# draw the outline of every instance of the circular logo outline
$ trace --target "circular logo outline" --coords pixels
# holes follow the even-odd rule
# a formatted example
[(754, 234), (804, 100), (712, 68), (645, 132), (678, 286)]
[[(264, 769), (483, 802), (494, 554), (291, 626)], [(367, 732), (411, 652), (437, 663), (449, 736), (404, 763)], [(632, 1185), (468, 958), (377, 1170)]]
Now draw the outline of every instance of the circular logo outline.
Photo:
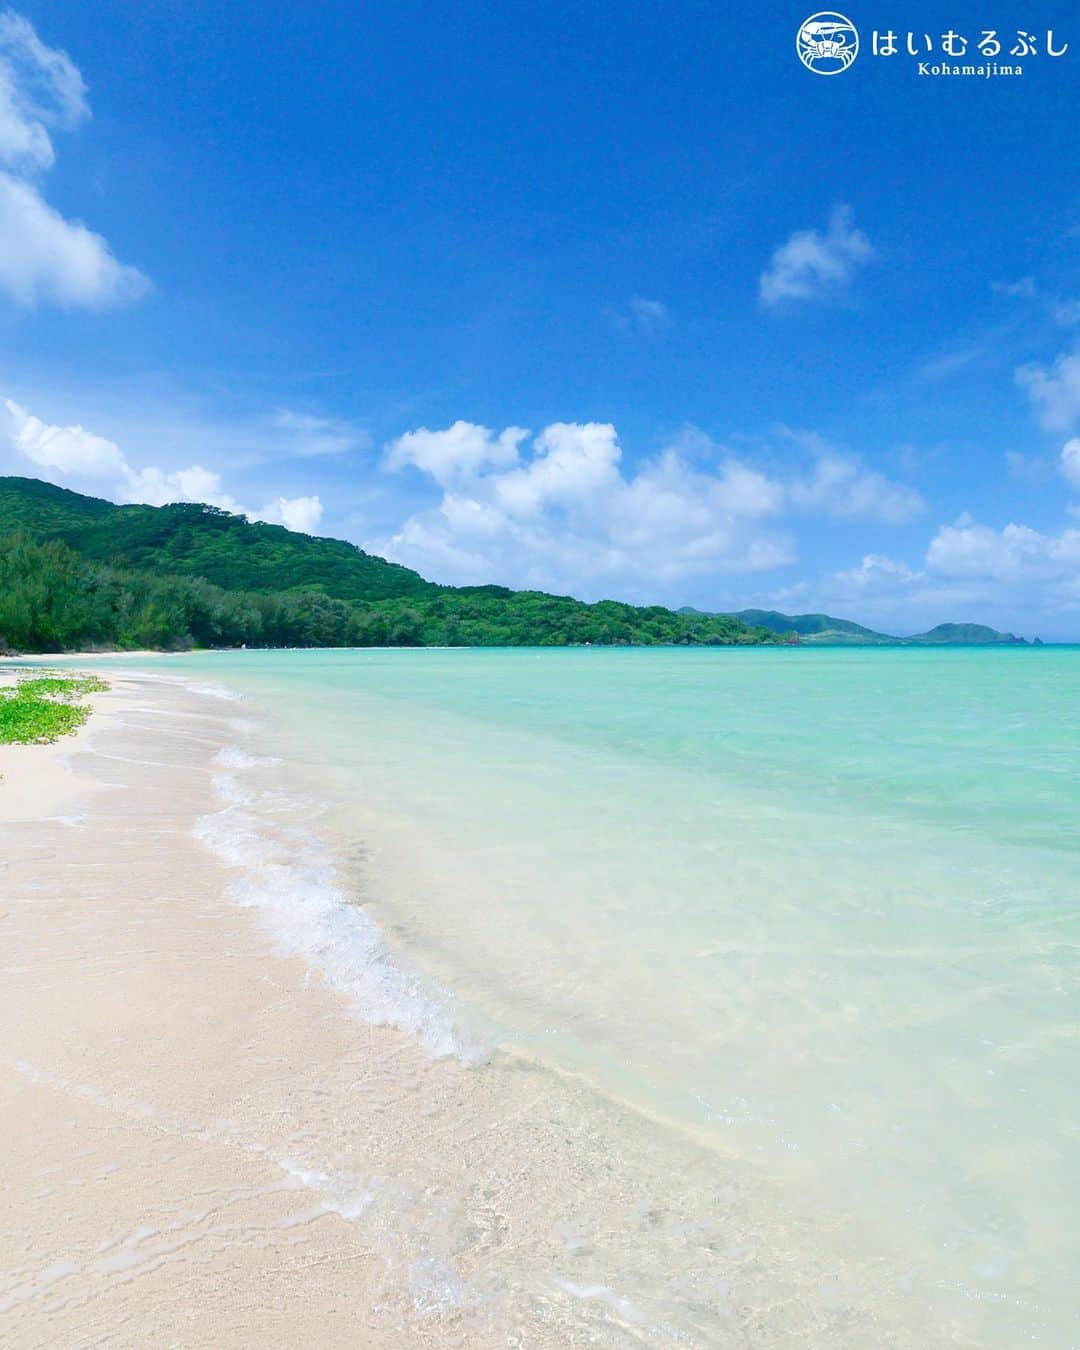
[[(795, 46), (797, 55), (801, 63), (812, 73), (822, 76), (833, 76), (847, 71), (854, 63), (860, 49), (860, 38), (857, 27), (847, 16), (835, 11), (821, 11), (811, 15), (800, 24), (795, 37)], [(850, 32), (854, 38), (853, 47), (842, 46), (839, 50), (820, 53), (816, 56), (808, 53), (809, 42), (804, 40), (803, 35), (811, 24), (817, 21), (830, 21), (835, 25), (833, 31)], [(832, 70), (819, 69), (812, 63), (816, 60), (827, 59), (844, 60), (840, 52), (851, 52), (850, 58)], [(835, 47), (835, 42), (828, 44)]]

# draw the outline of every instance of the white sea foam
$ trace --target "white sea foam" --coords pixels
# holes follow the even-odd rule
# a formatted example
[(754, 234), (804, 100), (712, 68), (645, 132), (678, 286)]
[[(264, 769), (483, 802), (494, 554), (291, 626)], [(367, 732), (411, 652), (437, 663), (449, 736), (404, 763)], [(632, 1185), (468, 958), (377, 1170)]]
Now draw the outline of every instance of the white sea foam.
[(558, 1285), (574, 1298), (581, 1301), (597, 1301), (611, 1308), (623, 1321), (634, 1323), (643, 1321), (642, 1315), (630, 1300), (617, 1294), (609, 1287), (601, 1284), (581, 1285), (560, 1278)]
[[(377, 1025), (391, 1025), (414, 1035), (436, 1057), (453, 1055), (465, 1063), (475, 1063), (484, 1057), (484, 1048), (466, 1042), (456, 1030), (447, 997), (427, 988), (404, 960), (392, 954), (376, 925), (344, 892), (324, 843), (313, 835), (279, 823), (282, 817), (311, 819), (310, 804), (295, 798), (291, 803), (278, 792), (252, 795), (233, 775), (217, 775), (212, 783), (225, 808), (200, 818), (195, 827), (196, 838), (239, 874), (229, 889), (235, 902), (257, 909), (280, 948), (318, 968), (331, 987), (347, 995), (360, 1017)], [(260, 762), (231, 746), (217, 754), (238, 768)], [(267, 810), (257, 810), (263, 796)]]
[(252, 799), (250, 793), (243, 788), (235, 777), (225, 774), (213, 776), (212, 782), (214, 790), (221, 799), (233, 805), (249, 805)]
[(242, 770), (256, 767), (261, 761), (238, 746), (231, 745), (220, 748), (214, 756), (212, 762), (223, 767)]
[(198, 683), (186, 681), (181, 681), (187, 690), (198, 695), (203, 695), (231, 702), (242, 702), (244, 698), (242, 694), (235, 690), (214, 683)]

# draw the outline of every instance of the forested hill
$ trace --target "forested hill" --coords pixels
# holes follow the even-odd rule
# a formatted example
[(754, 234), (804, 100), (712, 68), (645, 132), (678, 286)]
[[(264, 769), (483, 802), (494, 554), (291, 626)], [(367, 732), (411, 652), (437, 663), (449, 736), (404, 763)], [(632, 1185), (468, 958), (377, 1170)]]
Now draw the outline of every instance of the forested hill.
[(0, 476), (0, 650), (37, 651), (143, 647), (181, 649), (193, 646), (334, 646), (393, 645), (748, 644), (778, 641), (774, 633), (727, 616), (680, 614), (658, 606), (642, 608), (608, 600), (589, 605), (569, 597), (490, 586), (456, 588), (442, 586), (343, 541), (307, 536), (202, 505), (120, 506), (32, 479)]
[(183, 503), (160, 507), (113, 504), (30, 478), (0, 478), (0, 537), (22, 528), (36, 538), (60, 539), (84, 558), (122, 568), (203, 578), (225, 589), (266, 592), (308, 589), (343, 600), (366, 601), (397, 596), (431, 594), (441, 589), (411, 570), (366, 553), (345, 541), (297, 534), (279, 525), (257, 523), (211, 506)]

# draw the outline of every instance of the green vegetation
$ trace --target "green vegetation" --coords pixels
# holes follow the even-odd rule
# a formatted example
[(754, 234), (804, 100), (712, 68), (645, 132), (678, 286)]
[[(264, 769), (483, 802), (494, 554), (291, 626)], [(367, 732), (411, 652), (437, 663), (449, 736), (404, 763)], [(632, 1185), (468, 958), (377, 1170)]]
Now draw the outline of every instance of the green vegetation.
[(72, 677), (47, 676), (20, 680), (15, 686), (0, 690), (0, 743), (47, 743), (76, 730), (88, 719), (90, 708), (79, 701), (83, 695), (108, 689), (108, 684), (96, 677)]
[(0, 478), (0, 538), (23, 532), (36, 539), (61, 540), (86, 561), (105, 564), (129, 573), (153, 570), (156, 574), (203, 579), (225, 590), (264, 593), (302, 590), (354, 602), (438, 593), (442, 589), (411, 570), (366, 553), (347, 542), (294, 533), (281, 526), (258, 523), (211, 506), (183, 503), (162, 507), (138, 505), (118, 506), (34, 479)]
[(942, 623), (929, 631), (906, 640), (906, 641), (923, 645), (948, 644), (982, 645), (995, 644), (1024, 644), (1025, 640), (1010, 633), (1004, 633), (981, 624)]
[(588, 605), (569, 597), (491, 586), (443, 587), (341, 541), (308, 537), (201, 505), (118, 506), (30, 479), (0, 478), (0, 648), (25, 651), (246, 646), (495, 646), (597, 644), (752, 644), (777, 641), (773, 633), (729, 616), (677, 613), (661, 607), (636, 607), (611, 600)]
[(56, 698), (66, 702), (73, 702), (83, 695), (107, 690), (109, 686), (104, 680), (96, 676), (71, 676), (47, 675), (37, 677), (23, 678), (18, 681), (15, 692), (21, 697), (45, 697)]
[[(874, 631), (856, 623), (823, 614), (788, 615), (776, 611), (751, 609), (738, 612), (731, 616), (749, 625), (765, 628), (779, 636), (795, 633), (801, 642), (825, 645), (1025, 645), (1025, 640), (1010, 633), (1004, 633), (984, 625), (947, 623), (939, 625), (928, 632), (907, 637), (897, 637)], [(683, 608), (681, 614), (700, 614), (695, 609)]]

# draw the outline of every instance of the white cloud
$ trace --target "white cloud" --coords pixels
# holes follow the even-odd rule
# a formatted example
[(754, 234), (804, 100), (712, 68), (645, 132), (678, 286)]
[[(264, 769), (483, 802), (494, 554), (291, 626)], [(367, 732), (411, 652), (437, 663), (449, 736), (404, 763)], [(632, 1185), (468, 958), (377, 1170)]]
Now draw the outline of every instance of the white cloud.
[(35, 475), (64, 486), (101, 491), (117, 502), (163, 505), (175, 502), (200, 502), (306, 533), (315, 530), (324, 510), (318, 496), (276, 497), (256, 511), (244, 507), (224, 489), (220, 474), (197, 464), (172, 471), (153, 466), (134, 468), (116, 443), (77, 425), (63, 426), (46, 424), (10, 398), (0, 401), (0, 451), (6, 448), (15, 455), (13, 462), (0, 462), (0, 468), (24, 472), (33, 470)]
[[(816, 463), (810, 476), (792, 484), (791, 493), (792, 501), (800, 507), (820, 510), (836, 518), (873, 520), (892, 525), (903, 524), (915, 518), (925, 510), (925, 503), (918, 491), (907, 485), (896, 482), (875, 471), (866, 469), (856, 457), (841, 454), (829, 448), (818, 438), (812, 437), (820, 446)], [(797, 438), (806, 441), (805, 433)]]
[(1080, 530), (1068, 529), (1056, 536), (1046, 535), (1026, 526), (1010, 523), (1000, 530), (974, 522), (966, 515), (950, 526), (942, 526), (926, 551), (926, 565), (931, 572), (950, 578), (974, 578), (1005, 582), (1032, 580), (1062, 581), (1076, 586), (1080, 581)]
[(172, 471), (167, 471), (153, 466), (135, 470), (125, 463), (121, 484), (114, 487), (112, 495), (120, 502), (161, 506), (176, 502), (199, 502), (240, 513), (244, 510), (233, 497), (224, 491), (220, 475), (199, 465)]
[(19, 304), (30, 307), (46, 301), (67, 307), (80, 306), (94, 308), (134, 300), (146, 292), (149, 282), (139, 270), (116, 261), (105, 240), (80, 222), (66, 220), (47, 203), (33, 185), (0, 170), (0, 288)]
[(621, 467), (622, 454), (614, 427), (600, 423), (553, 423), (534, 439), (527, 455), (519, 449), (527, 434), (514, 427), (499, 435), (475, 424), (458, 423), (444, 432), (413, 433), (390, 446), (386, 466), (394, 470), (408, 463), (424, 467), (445, 489), (439, 505), (411, 516), (397, 532), (371, 546), (447, 581), (470, 583), (500, 580), (511, 584), (602, 593), (615, 583), (634, 586), (713, 572), (748, 572), (779, 566), (794, 559), (791, 540), (763, 522), (780, 512), (783, 487), (733, 457), (709, 473), (693, 467), (677, 449), (666, 450), (627, 475)]
[(866, 234), (854, 227), (852, 210), (848, 206), (838, 205), (833, 208), (826, 232), (813, 229), (794, 232), (773, 254), (769, 264), (760, 277), (759, 293), (762, 306), (773, 308), (792, 302), (825, 300), (843, 295), (849, 288), (857, 270), (874, 258), (875, 252)]
[(1038, 419), (1047, 430), (1067, 432), (1080, 420), (1080, 352), (1060, 354), (1049, 370), (1034, 363), (1021, 367), (1015, 373), (1017, 383), (1026, 390), (1035, 408)]
[(302, 458), (341, 454), (360, 449), (369, 449), (372, 443), (370, 433), (345, 420), (327, 418), (284, 408), (275, 413), (272, 420), (274, 427), (287, 434), (287, 454)]
[(622, 482), (617, 466), (621, 457), (614, 426), (608, 424), (554, 423), (543, 430), (534, 442), (534, 457), (526, 464), (493, 479), (494, 496), (501, 507), (512, 515), (526, 517), (537, 515), (547, 507), (570, 509), (588, 507), (595, 495), (616, 490)]
[(404, 434), (387, 446), (386, 463), (389, 469), (399, 469), (409, 464), (417, 467), (444, 485), (491, 468), (503, 467), (517, 463), (520, 443), (528, 436), (528, 430), (516, 427), (507, 428), (497, 436), (486, 428), (460, 420), (444, 430), (434, 431), (424, 428)]
[(837, 579), (857, 591), (876, 590), (901, 586), (906, 587), (921, 580), (926, 573), (916, 571), (884, 555), (866, 554), (857, 567), (837, 574)]
[(938, 527), (918, 567), (880, 554), (867, 554), (857, 566), (825, 578), (800, 599), (806, 607), (856, 619), (887, 632), (909, 634), (945, 621), (988, 623), (1005, 630), (1058, 639), (1075, 632), (1076, 615), (1080, 607), (1080, 529), (1067, 528), (1053, 535), (1014, 522), (998, 529), (962, 516), (952, 524)]
[[(822, 588), (823, 604), (835, 606), (853, 605), (862, 616), (874, 615), (899, 621), (910, 620), (907, 632), (920, 620), (933, 623), (949, 620), (995, 622), (993, 616), (1011, 616), (1011, 626), (1031, 632), (1033, 624), (1060, 632), (1065, 617), (1080, 607), (1080, 529), (1066, 528), (1055, 535), (1012, 522), (999, 529), (977, 522), (965, 514), (952, 524), (940, 526), (927, 547), (921, 568), (915, 568), (881, 555), (866, 555), (858, 567), (835, 574)], [(998, 625), (1009, 625), (1010, 619), (998, 617)]]
[(16, 450), (38, 467), (55, 469), (64, 475), (115, 478), (123, 475), (127, 466), (119, 447), (113, 442), (90, 432), (80, 426), (53, 426), (44, 423), (11, 400), (4, 399), (0, 416), (0, 430)]
[(445, 581), (467, 583), (496, 580), (509, 584), (596, 591), (614, 583), (648, 594), (649, 583), (673, 583), (687, 577), (764, 571), (794, 562), (794, 544), (779, 519), (794, 512), (902, 524), (926, 508), (918, 492), (864, 467), (857, 457), (844, 455), (813, 433), (782, 430), (814, 459), (811, 472), (782, 481), (689, 429), (673, 444), (627, 471), (615, 427), (608, 423), (551, 423), (526, 445), (528, 434), (516, 426), (500, 432), (461, 421), (446, 429), (411, 432), (389, 444), (383, 464), (393, 472), (407, 466), (423, 469), (443, 489), (440, 502), (411, 516), (398, 530), (370, 546)]
[(320, 498), (314, 495), (289, 499), (279, 496), (263, 507), (261, 511), (248, 514), (259, 520), (283, 525), (290, 530), (308, 534), (313, 533), (322, 519), (323, 507)]
[(9, 11), (0, 15), (0, 164), (8, 166), (0, 172), (0, 289), (22, 307), (44, 303), (95, 308), (134, 300), (146, 292), (149, 283), (141, 271), (116, 260), (105, 240), (78, 220), (67, 220), (44, 200), (35, 177), (53, 164), (55, 153), (49, 129), (71, 130), (90, 115), (83, 78), (65, 53), (45, 47), (26, 18)]
[(48, 48), (41, 42), (28, 19), (11, 11), (0, 14), (0, 161), (28, 171), (50, 168), (55, 158), (49, 127), (70, 130), (89, 115), (85, 86), (80, 73), (64, 52)]

